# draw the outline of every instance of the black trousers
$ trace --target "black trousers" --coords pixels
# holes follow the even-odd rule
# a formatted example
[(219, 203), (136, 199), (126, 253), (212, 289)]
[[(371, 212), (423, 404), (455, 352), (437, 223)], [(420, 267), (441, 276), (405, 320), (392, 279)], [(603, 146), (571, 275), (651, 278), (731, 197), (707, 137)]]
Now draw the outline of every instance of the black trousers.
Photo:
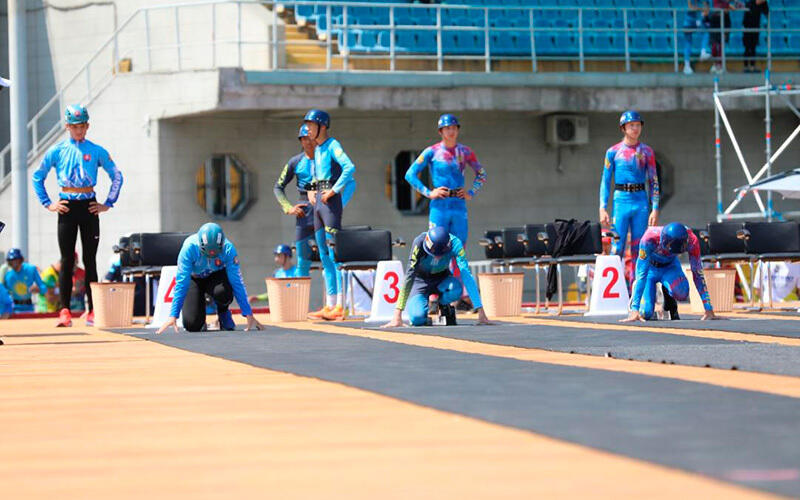
[(745, 64), (750, 65), (755, 65), (755, 60), (756, 48), (759, 43), (759, 32), (747, 32), (743, 34), (744, 56), (745, 60)]
[(59, 275), (59, 288), (61, 307), (69, 309), (72, 290), (73, 269), (75, 264), (74, 253), (79, 228), (83, 252), (82, 258), (86, 274), (87, 311), (93, 310), (93, 304), (90, 283), (98, 281), (96, 257), (99, 241), (99, 216), (89, 213), (89, 203), (97, 200), (93, 198), (89, 200), (68, 200), (69, 213), (59, 214), (57, 231), (59, 248), (61, 257), (61, 269)]
[(226, 271), (222, 269), (204, 278), (192, 277), (185, 299), (182, 310), (184, 328), (191, 332), (201, 331), (206, 321), (206, 303), (205, 298), (207, 294), (211, 296), (217, 307), (218, 315), (226, 312), (234, 297), (232, 286), (228, 279)]

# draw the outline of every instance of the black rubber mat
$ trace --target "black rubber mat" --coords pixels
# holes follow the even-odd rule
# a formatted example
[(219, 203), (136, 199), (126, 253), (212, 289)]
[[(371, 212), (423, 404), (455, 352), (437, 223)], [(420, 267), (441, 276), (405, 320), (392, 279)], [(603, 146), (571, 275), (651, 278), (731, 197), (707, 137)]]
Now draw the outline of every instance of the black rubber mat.
[[(767, 318), (761, 319), (739, 318), (723, 316), (723, 319), (710, 321), (699, 321), (700, 316), (688, 315), (681, 315), (682, 319), (674, 321), (653, 321), (624, 323), (634, 328), (669, 328), (703, 330), (712, 330), (763, 335), (800, 338), (800, 323), (784, 320)], [(580, 315), (565, 315), (563, 316), (535, 316), (536, 319), (553, 319), (583, 323), (604, 324), (620, 324), (620, 317), (616, 316), (605, 317), (601, 316), (588, 317)]]
[[(630, 457), (698, 473), (784, 495), (800, 495), (800, 478), (784, 472), (800, 468), (800, 399), (656, 377), (531, 362), (408, 345), (353, 336), (269, 327), (260, 332), (166, 333), (157, 337), (150, 331), (132, 334), (175, 347), (280, 371), (341, 383), (436, 409), (464, 415), (569, 441)], [(768, 475), (748, 471), (785, 471), (775, 480), (764, 480)]]
[[(631, 331), (587, 329), (550, 325), (507, 324), (477, 327), (472, 321), (466, 324), (450, 327), (404, 327), (391, 330), (422, 335), (432, 335), (491, 344), (565, 352), (604, 356), (641, 361), (730, 369), (786, 375), (800, 376), (800, 347), (733, 341), (664, 333), (630, 330)], [(358, 322), (344, 322), (347, 326), (380, 330), (379, 327)]]

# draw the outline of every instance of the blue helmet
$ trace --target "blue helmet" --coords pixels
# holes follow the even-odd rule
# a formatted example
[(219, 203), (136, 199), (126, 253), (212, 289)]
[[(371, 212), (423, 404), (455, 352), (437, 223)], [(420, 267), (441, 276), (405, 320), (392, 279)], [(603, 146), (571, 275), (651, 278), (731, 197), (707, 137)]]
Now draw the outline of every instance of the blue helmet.
[(460, 127), (458, 120), (455, 115), (451, 114), (444, 114), (439, 117), (438, 122), (438, 128), (439, 130), (445, 127), (453, 125)]
[(10, 261), (18, 259), (24, 259), (24, 257), (22, 251), (18, 248), (11, 248), (8, 252), (6, 256), (6, 261)]
[(674, 222), (664, 226), (661, 231), (660, 242), (661, 247), (668, 250), (673, 254), (680, 254), (686, 251), (688, 246), (688, 231), (685, 225), (678, 222)]
[(83, 105), (79, 104), (68, 105), (65, 111), (65, 120), (67, 124), (78, 124), (85, 123), (89, 121), (89, 116), (88, 111)]
[(273, 253), (277, 255), (280, 254), (286, 255), (287, 257), (291, 257), (292, 255), (292, 251), (291, 247), (285, 244), (279, 244), (275, 249)]
[(298, 132), (298, 139), (302, 139), (304, 137), (310, 137), (310, 135), (308, 127), (306, 124), (302, 124)]
[(637, 111), (633, 110), (626, 111), (620, 116), (619, 125), (621, 127), (628, 123), (635, 122), (639, 122), (644, 126), (644, 121), (641, 115)]
[(430, 256), (439, 257), (444, 255), (451, 251), (450, 233), (447, 229), (441, 226), (434, 226), (427, 231), (423, 244), (424, 249)]
[(197, 234), (201, 251), (203, 254), (209, 257), (216, 257), (220, 255), (222, 251), (225, 239), (225, 237), (222, 229), (217, 223), (205, 223), (199, 230)]
[(314, 109), (310, 109), (305, 115), (303, 119), (304, 122), (314, 122), (318, 124), (327, 128), (330, 128), (330, 117), (328, 113), (322, 110)]

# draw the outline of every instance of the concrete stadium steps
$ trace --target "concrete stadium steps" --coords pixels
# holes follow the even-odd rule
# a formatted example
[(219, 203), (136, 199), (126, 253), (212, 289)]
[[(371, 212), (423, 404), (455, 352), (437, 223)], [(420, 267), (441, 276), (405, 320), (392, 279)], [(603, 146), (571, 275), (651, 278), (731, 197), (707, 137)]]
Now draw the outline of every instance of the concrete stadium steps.
[[(292, 24), (285, 25), (286, 55), (286, 64), (288, 68), (295, 69), (325, 69), (326, 65), (327, 51), (325, 46), (319, 45), (313, 45), (308, 42), (317, 41), (316, 32), (312, 29), (306, 28), (302, 28)], [(341, 61), (333, 60), (333, 68), (338, 69), (342, 68)], [(334, 42), (334, 53), (339, 52)]]

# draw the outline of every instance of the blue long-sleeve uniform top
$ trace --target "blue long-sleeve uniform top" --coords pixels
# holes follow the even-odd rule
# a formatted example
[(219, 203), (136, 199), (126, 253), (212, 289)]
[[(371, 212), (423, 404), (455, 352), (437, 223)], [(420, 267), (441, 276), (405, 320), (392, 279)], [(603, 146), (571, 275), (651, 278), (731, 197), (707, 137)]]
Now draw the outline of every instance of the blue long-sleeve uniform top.
[(607, 209), (609, 197), (612, 187), (611, 180), (613, 175), (615, 184), (645, 184), (649, 182), (650, 196), (653, 210), (659, 210), (660, 192), (654, 152), (649, 146), (640, 142), (633, 146), (628, 146), (624, 142), (620, 142), (608, 149), (605, 156), (603, 173), (600, 188), (600, 208)]
[(26, 301), (31, 299), (30, 286), (35, 283), (40, 288), (40, 293), (44, 293), (48, 288), (41, 278), (39, 273), (35, 266), (24, 261), (19, 271), (16, 271), (9, 266), (3, 278), (3, 285), (15, 301)]
[(426, 234), (424, 231), (413, 241), (410, 252), (408, 269), (405, 276), (405, 280), (397, 302), (397, 309), (404, 310), (415, 279), (419, 275), (435, 275), (449, 270), (450, 263), (455, 259), (456, 264), (460, 271), (462, 280), (475, 309), (482, 307), (482, 302), (477, 284), (470, 271), (468, 262), (461, 241), (454, 235), (450, 234), (450, 252), (440, 257), (433, 257), (426, 252), (423, 247)]
[[(123, 183), (123, 177), (108, 153), (104, 148), (88, 140), (76, 141), (70, 138), (60, 142), (49, 149), (32, 177), (34, 189), (41, 204), (47, 207), (52, 203), (44, 186), (44, 182), (51, 168), (55, 169), (58, 183), (62, 187), (83, 188), (96, 186), (97, 181), (99, 168), (103, 168), (111, 179), (111, 185), (105, 205), (112, 207), (117, 200)], [(70, 193), (60, 192), (60, 199), (75, 200), (92, 199), (96, 193)]]
[(451, 189), (458, 189), (463, 188), (465, 183), (464, 172), (467, 167), (471, 168), (476, 176), (468, 194), (473, 197), (479, 191), (486, 180), (486, 172), (479, 162), (474, 152), (467, 146), (458, 143), (454, 148), (447, 148), (443, 141), (425, 149), (408, 169), (405, 175), (405, 179), (413, 188), (426, 197), (430, 197), (431, 190), (420, 181), (419, 174), (426, 168), (430, 168), (431, 183), (433, 188), (444, 187)]
[(278, 278), (289, 278), (302, 277), (299, 270), (297, 266), (293, 266), (288, 269), (279, 268), (274, 271), (273, 277)]
[(232, 286), (235, 298), (241, 309), (243, 316), (248, 316), (252, 314), (252, 310), (249, 304), (246, 290), (241, 273), (237, 252), (235, 247), (229, 240), (225, 240), (221, 254), (213, 258), (204, 256), (201, 251), (197, 235), (193, 234), (184, 241), (178, 257), (178, 267), (176, 281), (170, 315), (175, 318), (179, 317), (192, 276), (201, 278), (206, 277), (215, 272), (224, 269)]
[(316, 147), (314, 155), (314, 160), (313, 179), (316, 181), (331, 181), (335, 183), (332, 188), (334, 192), (339, 193), (354, 182), (355, 165), (343, 150), (341, 145), (335, 138), (328, 138), (324, 143)]

